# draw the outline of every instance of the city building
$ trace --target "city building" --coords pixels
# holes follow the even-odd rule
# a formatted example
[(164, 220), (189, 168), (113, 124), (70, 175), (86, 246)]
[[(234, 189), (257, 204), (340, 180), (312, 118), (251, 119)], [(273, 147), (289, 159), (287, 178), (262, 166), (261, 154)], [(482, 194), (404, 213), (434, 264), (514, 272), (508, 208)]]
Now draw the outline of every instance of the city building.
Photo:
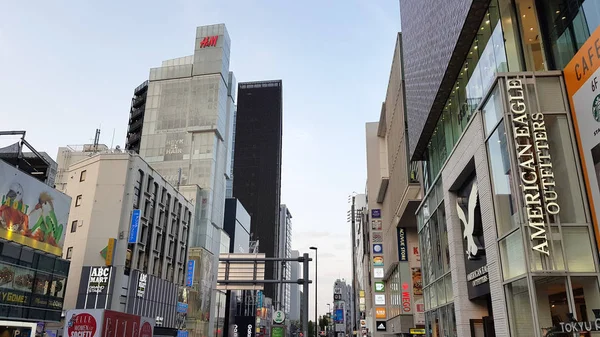
[(368, 217), (370, 221), (369, 235), (370, 241), (368, 247), (373, 256), (373, 265), (379, 268), (377, 273), (373, 273), (372, 288), (376, 320), (373, 333), (380, 336), (391, 333), (409, 334), (412, 329), (423, 329), (425, 324), (419, 246), (415, 213), (422, 197), (419, 176), (418, 162), (409, 162), (408, 157), (404, 92), (402, 84), (402, 36), (399, 32), (396, 40), (386, 96), (381, 109), (379, 122), (367, 124), (367, 171)]
[[(16, 156), (6, 156), (17, 160), (4, 161), (5, 156), (0, 156), (0, 253), (0, 320), (5, 321), (31, 322), (44, 324), (60, 322), (65, 296), (65, 288), (71, 281), (68, 276), (70, 262), (62, 258), (65, 234), (67, 230), (71, 198), (48, 185), (50, 168), (47, 164), (48, 158), (38, 157), (39, 153), (28, 145), (36, 157), (22, 154), (22, 146), (17, 147)], [(47, 178), (40, 179), (41, 175)]]
[[(243, 206), (240, 201), (234, 198), (226, 198), (225, 208), (224, 229), (230, 239), (230, 243), (228, 253), (248, 253), (250, 248), (250, 216)], [(230, 327), (238, 314), (237, 309), (242, 303), (243, 299), (244, 291), (228, 290), (226, 293), (226, 302), (225, 307), (227, 311), (225, 316), (223, 336), (230, 336)]]
[[(288, 207), (284, 204), (280, 205), (279, 220), (278, 251), (277, 256), (283, 258), (292, 258), (292, 253), (291, 245), (292, 241), (292, 216)], [(283, 311), (286, 315), (289, 313), (291, 306), (291, 284), (278, 284), (278, 309)], [(278, 270), (278, 279), (283, 280), (291, 280), (291, 271), (292, 265), (296, 265), (299, 263), (291, 262), (284, 262)]]
[[(21, 139), (15, 143), (0, 149), (0, 159), (46, 184), (51, 187), (54, 187), (55, 177), (57, 173), (57, 164), (47, 153), (36, 151), (34, 147), (25, 140), (26, 131), (0, 131), (0, 136), (21, 136)], [(30, 152), (23, 152), (24, 148), (28, 148)]]
[(69, 278), (66, 289), (64, 309), (108, 309), (146, 317), (159, 317), (158, 325), (164, 328), (179, 329), (177, 318), (178, 296), (182, 287), (186, 285), (186, 279), (190, 226), (193, 222), (194, 205), (188, 201), (156, 171), (137, 154), (117, 152), (95, 153), (71, 164), (67, 169), (60, 167), (64, 184), (64, 192), (73, 198), (66, 234), (63, 257), (70, 261)]
[(128, 128), (125, 147), (126, 150), (136, 152), (134, 153), (139, 153), (140, 149), (142, 130), (145, 111), (146, 100), (148, 92), (148, 87), (149, 81), (147, 80), (134, 89), (134, 93), (131, 104), (128, 124)]
[[(233, 196), (241, 201), (251, 216), (251, 230), (252, 240), (259, 241), (259, 251), (269, 257), (277, 257), (278, 251), (278, 243), (281, 185), (282, 131), (282, 80), (271, 81), (239, 83), (236, 120), (236, 144), (234, 166)], [(277, 275), (276, 264), (267, 262), (265, 275), (265, 279), (273, 279)], [(276, 287), (272, 284), (266, 284), (265, 289), (265, 295), (277, 302), (276, 293)]]
[(368, 334), (369, 328), (372, 324), (371, 313), (372, 305), (367, 306), (367, 291), (371, 294), (369, 290), (371, 282), (369, 275), (373, 274), (370, 258), (370, 230), (367, 219), (367, 194), (354, 194), (349, 199), (350, 202), (349, 219), (353, 226), (353, 245), (352, 252), (353, 274), (353, 298), (354, 302), (353, 329), (357, 331), (362, 335)]
[[(290, 321), (300, 321), (301, 317), (300, 315), (302, 298), (301, 295), (301, 288), (299, 284), (295, 283), (290, 285), (290, 307), (289, 311), (287, 315)], [(302, 278), (301, 269), (301, 263), (291, 263), (290, 268), (290, 274), (291, 280), (297, 280)], [(300, 253), (296, 250), (291, 250), (291, 258), (300, 258)]]
[[(134, 141), (141, 132), (136, 123), (142, 122), (139, 154), (172, 185), (177, 187), (185, 197), (195, 203), (195, 222), (190, 230), (190, 247), (202, 247), (212, 254), (214, 266), (210, 269), (213, 291), (210, 308), (225, 305), (225, 293), (216, 290), (216, 273), (219, 253), (229, 251), (229, 239), (223, 228), (227, 181), (231, 179), (232, 140), (236, 90), (236, 80), (229, 68), (231, 40), (224, 24), (196, 27), (196, 36), (193, 43), (193, 54), (164, 61), (160, 67), (150, 69), (147, 90), (143, 84), (135, 90), (130, 113), (128, 144), (132, 150), (136, 145)], [(211, 337), (218, 333), (224, 321), (224, 315), (218, 318), (212, 310), (210, 316), (211, 324), (207, 335)], [(201, 330), (192, 333), (202, 335)], [(139, 117), (132, 117), (139, 112)]]
[(420, 245), (425, 313), (425, 331), (428, 336), (530, 336), (571, 335), (572, 331), (591, 330), (600, 303), (598, 249), (594, 234), (597, 208), (590, 208), (598, 189), (593, 168), (595, 153), (589, 142), (597, 135), (598, 101), (594, 103), (600, 39), (600, 4), (594, 0), (574, 1), (489, 0), (485, 1), (430, 1), (426, 12), (417, 2), (401, 0), (402, 42), (409, 151), (409, 158), (422, 161), (422, 185), (424, 197), (417, 210), (417, 226)]
[(346, 283), (345, 279), (338, 279), (334, 282), (333, 289), (334, 299), (333, 303), (334, 329), (337, 337), (353, 336), (353, 323), (352, 321), (354, 304), (353, 303), (353, 289), (351, 285)]

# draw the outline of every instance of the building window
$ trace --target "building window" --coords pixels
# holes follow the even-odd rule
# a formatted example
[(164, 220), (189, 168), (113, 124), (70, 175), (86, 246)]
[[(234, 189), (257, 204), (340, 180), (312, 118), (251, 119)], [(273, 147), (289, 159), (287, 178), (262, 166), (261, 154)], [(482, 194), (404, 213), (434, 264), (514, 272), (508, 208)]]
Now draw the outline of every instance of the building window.
[(82, 195), (78, 195), (76, 198), (75, 205), (75, 207), (79, 207), (81, 204), (82, 199)]
[(76, 232), (77, 228), (77, 224), (78, 222), (79, 221), (76, 220), (72, 221), (71, 228), (71, 233), (72, 233)]
[(73, 248), (74, 247), (68, 247), (67, 250), (65, 258), (68, 260), (70, 260), (72, 258)]
[(85, 181), (86, 177), (86, 170), (83, 170), (80, 174), (80, 182), (81, 182)]

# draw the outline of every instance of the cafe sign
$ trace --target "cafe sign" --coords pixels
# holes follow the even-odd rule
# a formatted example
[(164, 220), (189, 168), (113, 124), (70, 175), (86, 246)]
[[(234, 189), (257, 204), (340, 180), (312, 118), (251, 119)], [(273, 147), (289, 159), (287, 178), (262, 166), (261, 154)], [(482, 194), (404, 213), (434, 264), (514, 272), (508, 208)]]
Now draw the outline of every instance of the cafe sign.
[(512, 78), (507, 80), (508, 104), (513, 117), (512, 125), (519, 175), (519, 183), (523, 196), (527, 225), (530, 230), (530, 237), (533, 250), (545, 255), (550, 256), (547, 233), (548, 217), (557, 215), (560, 210), (557, 193), (555, 189), (555, 181), (552, 162), (549, 147), (548, 136), (543, 113), (529, 111), (526, 101), (522, 80)]

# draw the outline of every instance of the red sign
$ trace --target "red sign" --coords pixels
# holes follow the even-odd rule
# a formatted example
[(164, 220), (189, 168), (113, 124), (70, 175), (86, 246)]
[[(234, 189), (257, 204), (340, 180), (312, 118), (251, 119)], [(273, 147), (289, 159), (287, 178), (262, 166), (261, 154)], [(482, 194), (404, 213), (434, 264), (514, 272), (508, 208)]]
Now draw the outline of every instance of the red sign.
[(73, 315), (68, 323), (68, 337), (94, 337), (98, 326), (95, 317), (90, 314), (86, 313), (79, 314)]
[(204, 37), (201, 42), (200, 44), (200, 48), (211, 47), (216, 47), (218, 36), (211, 36), (207, 37)]
[(139, 337), (152, 337), (153, 335), (153, 329), (150, 323), (148, 322), (144, 322), (141, 327)]
[(410, 292), (408, 291), (409, 287), (408, 283), (403, 283), (402, 286), (403, 291), (402, 292), (402, 307), (404, 312), (409, 312), (411, 311), (411, 307)]
[(135, 315), (109, 310), (104, 310), (104, 336), (138, 336), (139, 332), (140, 324), (140, 317)]

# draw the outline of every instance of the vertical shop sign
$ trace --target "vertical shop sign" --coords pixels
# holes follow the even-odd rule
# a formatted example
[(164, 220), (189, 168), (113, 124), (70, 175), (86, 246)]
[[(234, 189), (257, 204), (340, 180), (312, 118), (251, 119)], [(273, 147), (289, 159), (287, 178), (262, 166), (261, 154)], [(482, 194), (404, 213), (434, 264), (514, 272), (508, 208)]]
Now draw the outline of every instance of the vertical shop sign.
[(195, 260), (189, 260), (187, 265), (186, 282), (186, 286), (191, 287), (193, 284), (193, 280), (195, 268)]
[(131, 214), (130, 234), (129, 237), (128, 243), (137, 243), (138, 241), (138, 231), (139, 227), (140, 215), (141, 214), (139, 209), (134, 209)]
[(399, 261), (403, 262), (408, 261), (408, 253), (406, 235), (405, 228), (397, 227), (398, 245), (398, 247)]
[(508, 104), (512, 117), (514, 143), (519, 171), (520, 185), (525, 205), (525, 211), (533, 250), (547, 256), (550, 256), (547, 234), (547, 218), (556, 215), (561, 211), (557, 201), (558, 197), (556, 190), (551, 156), (549, 150), (549, 143), (543, 114), (539, 112), (531, 113), (527, 107), (522, 80), (517, 78), (510, 78), (506, 81), (508, 96)]

